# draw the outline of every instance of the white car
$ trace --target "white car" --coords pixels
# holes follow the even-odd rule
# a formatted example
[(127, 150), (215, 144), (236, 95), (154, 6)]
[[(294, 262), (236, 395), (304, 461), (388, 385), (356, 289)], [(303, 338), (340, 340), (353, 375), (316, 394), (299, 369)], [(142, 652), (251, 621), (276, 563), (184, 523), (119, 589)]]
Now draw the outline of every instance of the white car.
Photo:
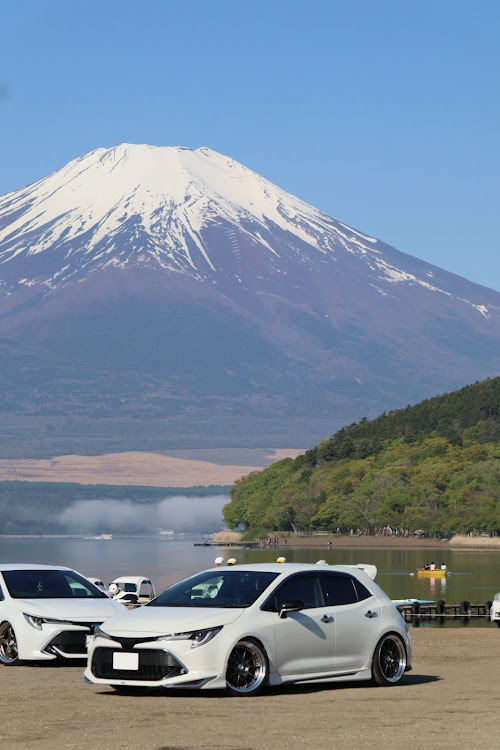
[(154, 586), (150, 579), (144, 576), (124, 576), (116, 578), (110, 583), (108, 591), (110, 596), (124, 604), (143, 604), (154, 598), (155, 594)]
[(53, 660), (59, 657), (67, 659), (86, 659), (88, 641), (96, 626), (112, 616), (123, 611), (123, 606), (113, 601), (86, 578), (73, 570), (59, 566), (16, 564), (0, 564), (0, 664), (14, 665), (24, 660)]
[(490, 609), (490, 622), (496, 622), (497, 626), (500, 627), (500, 593), (495, 593)]
[(87, 581), (88, 580), (95, 586), (103, 592), (109, 595), (104, 582), (99, 578), (93, 577), (87, 577)]
[(312, 681), (372, 680), (379, 685), (395, 685), (411, 667), (411, 638), (404, 620), (396, 606), (373, 580), (377, 569), (373, 566), (339, 566), (275, 563), (212, 568), (175, 584), (146, 605), (113, 618), (97, 629), (89, 648), (85, 681), (110, 685), (119, 691), (130, 687), (197, 688), (227, 688), (234, 694), (242, 696), (255, 694), (266, 685)]

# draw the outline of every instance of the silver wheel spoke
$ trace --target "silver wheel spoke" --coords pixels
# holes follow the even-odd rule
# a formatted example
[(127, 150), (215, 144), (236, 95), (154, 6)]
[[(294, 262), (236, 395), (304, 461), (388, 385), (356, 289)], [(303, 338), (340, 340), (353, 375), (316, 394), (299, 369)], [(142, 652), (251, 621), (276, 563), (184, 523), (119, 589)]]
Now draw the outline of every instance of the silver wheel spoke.
[(227, 684), (233, 691), (244, 694), (253, 692), (259, 688), (266, 678), (267, 671), (266, 666), (266, 659), (260, 648), (252, 642), (243, 642), (234, 647), (229, 658), (226, 679)]

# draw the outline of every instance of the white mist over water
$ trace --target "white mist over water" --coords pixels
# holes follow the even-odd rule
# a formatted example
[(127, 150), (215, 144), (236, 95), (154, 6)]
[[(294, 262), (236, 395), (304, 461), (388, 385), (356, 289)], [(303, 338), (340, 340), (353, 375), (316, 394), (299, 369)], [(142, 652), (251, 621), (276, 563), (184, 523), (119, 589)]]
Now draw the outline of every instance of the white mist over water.
[(200, 497), (184, 496), (172, 496), (156, 503), (140, 503), (129, 501), (107, 500), (88, 500), (78, 501), (63, 511), (57, 522), (69, 533), (116, 533), (131, 534), (155, 533), (162, 529), (169, 529), (175, 532), (206, 533), (214, 533), (224, 527), (222, 508), (229, 500), (228, 495), (217, 495)]

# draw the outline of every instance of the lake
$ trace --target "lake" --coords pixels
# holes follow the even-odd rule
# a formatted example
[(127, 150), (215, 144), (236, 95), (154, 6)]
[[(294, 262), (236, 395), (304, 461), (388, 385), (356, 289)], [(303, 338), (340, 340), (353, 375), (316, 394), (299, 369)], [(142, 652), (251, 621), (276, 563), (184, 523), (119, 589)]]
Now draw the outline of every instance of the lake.
[[(482, 604), (500, 590), (500, 551), (478, 550), (407, 550), (353, 549), (303, 548), (250, 549), (194, 546), (194, 542), (201, 539), (175, 540), (156, 537), (114, 538), (110, 540), (71, 538), (44, 539), (34, 538), (12, 539), (0, 538), (0, 562), (53, 564), (70, 566), (87, 576), (101, 577), (106, 583), (121, 575), (143, 575), (150, 578), (158, 591), (187, 576), (212, 566), (216, 556), (235, 557), (239, 563), (274, 562), (279, 555), (285, 555), (288, 562), (316, 562), (321, 558), (330, 564), (356, 564), (361, 562), (375, 564), (378, 570), (377, 581), (391, 598), (443, 599), (448, 603), (459, 603), (464, 600)], [(444, 561), (451, 573), (445, 579), (418, 578), (409, 574), (415, 569), (432, 560), (431, 555), (435, 555), (434, 561), (438, 566)], [(474, 625), (481, 624), (477, 618), (472, 618)]]

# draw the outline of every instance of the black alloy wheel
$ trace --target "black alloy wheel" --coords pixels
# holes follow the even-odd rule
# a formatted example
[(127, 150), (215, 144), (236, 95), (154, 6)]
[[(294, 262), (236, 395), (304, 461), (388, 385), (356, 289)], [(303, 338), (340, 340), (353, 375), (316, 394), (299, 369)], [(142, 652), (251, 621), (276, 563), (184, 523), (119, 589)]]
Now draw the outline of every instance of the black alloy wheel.
[(250, 639), (246, 639), (237, 643), (231, 652), (228, 661), (226, 673), (226, 685), (232, 694), (242, 696), (256, 695), (267, 683), (268, 671), (268, 663), (265, 651), (258, 643)]
[(392, 632), (382, 637), (377, 646), (374, 653), (372, 671), (373, 680), (377, 686), (388, 686), (396, 684), (402, 679), (406, 668), (407, 660), (405, 645), (400, 637)]

